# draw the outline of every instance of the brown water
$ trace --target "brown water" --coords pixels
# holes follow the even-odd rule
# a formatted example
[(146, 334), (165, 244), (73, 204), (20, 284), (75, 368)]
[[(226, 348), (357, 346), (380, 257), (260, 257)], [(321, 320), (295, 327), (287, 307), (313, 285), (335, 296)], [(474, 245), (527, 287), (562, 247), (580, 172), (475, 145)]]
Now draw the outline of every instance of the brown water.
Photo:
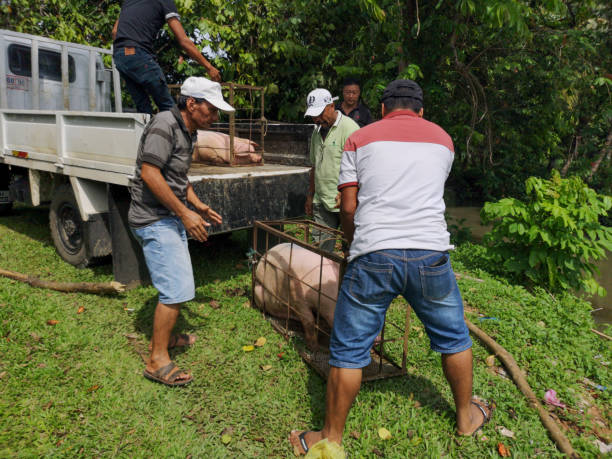
[[(601, 260), (597, 263), (600, 273), (596, 280), (605, 288), (608, 293), (605, 297), (594, 296), (586, 298), (593, 304), (593, 316), (596, 322), (603, 323), (612, 324), (612, 253), (608, 253), (607, 259)], [(477, 242), (481, 241), (484, 234), (489, 231), (490, 226), (481, 225), (480, 216), (480, 207), (449, 207), (446, 211), (452, 219), (448, 223), (469, 228), (473, 237)], [(462, 224), (458, 222), (459, 219), (466, 219)]]

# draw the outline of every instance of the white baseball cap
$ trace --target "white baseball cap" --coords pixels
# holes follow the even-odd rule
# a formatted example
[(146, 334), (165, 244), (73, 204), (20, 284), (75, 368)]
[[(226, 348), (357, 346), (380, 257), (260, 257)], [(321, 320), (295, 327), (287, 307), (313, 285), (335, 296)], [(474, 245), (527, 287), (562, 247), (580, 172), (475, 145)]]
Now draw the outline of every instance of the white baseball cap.
[(321, 114), (326, 106), (332, 103), (338, 99), (338, 97), (332, 97), (330, 92), (327, 89), (317, 88), (309, 93), (306, 100), (307, 102), (307, 109), (305, 113), (304, 117), (315, 117)]
[(235, 112), (234, 108), (223, 100), (223, 96), (221, 90), (221, 86), (218, 82), (214, 82), (204, 77), (190, 77), (186, 79), (181, 87), (181, 95), (200, 99), (204, 99), (219, 109), (226, 112)]

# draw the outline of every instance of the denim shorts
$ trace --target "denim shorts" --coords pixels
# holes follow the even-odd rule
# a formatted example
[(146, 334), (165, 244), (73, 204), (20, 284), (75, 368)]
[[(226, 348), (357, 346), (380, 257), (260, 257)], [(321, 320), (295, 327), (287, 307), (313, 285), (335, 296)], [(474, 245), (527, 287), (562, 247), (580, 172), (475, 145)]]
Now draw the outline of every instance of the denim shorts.
[(176, 304), (188, 301), (195, 297), (195, 290), (193, 274), (190, 256), (188, 248), (186, 231), (181, 221), (176, 217), (167, 217), (144, 227), (130, 229), (142, 247), (145, 259), (153, 284), (159, 293), (159, 302), (163, 304)]
[(448, 253), (426, 250), (414, 250), (396, 249), (375, 251), (361, 256), (350, 262), (344, 276), (335, 310), (332, 336), (330, 342), (330, 366), (344, 368), (363, 368), (371, 362), (370, 351), (376, 337), (382, 330), (387, 310), (392, 300), (400, 294), (405, 298), (423, 324), (430, 341), (431, 350), (445, 354), (453, 354), (469, 349), (472, 344), (464, 318), (462, 300), (451, 265)]

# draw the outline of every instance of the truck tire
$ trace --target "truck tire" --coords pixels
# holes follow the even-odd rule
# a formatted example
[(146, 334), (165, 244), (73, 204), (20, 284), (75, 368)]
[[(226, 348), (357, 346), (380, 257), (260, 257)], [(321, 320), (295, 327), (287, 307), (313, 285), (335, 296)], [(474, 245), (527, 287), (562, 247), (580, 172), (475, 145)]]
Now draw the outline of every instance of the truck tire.
[(53, 242), (58, 253), (64, 260), (76, 267), (80, 268), (84, 268), (88, 266), (92, 263), (93, 259), (88, 257), (87, 253), (85, 228), (79, 210), (71, 185), (69, 183), (62, 185), (55, 190), (50, 206), (49, 217), (51, 234)]

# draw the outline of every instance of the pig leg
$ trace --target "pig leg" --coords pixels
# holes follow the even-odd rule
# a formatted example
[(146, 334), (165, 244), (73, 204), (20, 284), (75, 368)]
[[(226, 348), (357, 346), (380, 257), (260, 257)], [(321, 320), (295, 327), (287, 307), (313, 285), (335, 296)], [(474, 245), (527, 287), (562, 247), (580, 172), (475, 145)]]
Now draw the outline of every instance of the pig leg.
[(312, 351), (317, 350), (318, 345), (317, 340), (316, 319), (309, 305), (301, 302), (296, 306), (296, 312), (303, 328), (305, 341), (308, 348)]

